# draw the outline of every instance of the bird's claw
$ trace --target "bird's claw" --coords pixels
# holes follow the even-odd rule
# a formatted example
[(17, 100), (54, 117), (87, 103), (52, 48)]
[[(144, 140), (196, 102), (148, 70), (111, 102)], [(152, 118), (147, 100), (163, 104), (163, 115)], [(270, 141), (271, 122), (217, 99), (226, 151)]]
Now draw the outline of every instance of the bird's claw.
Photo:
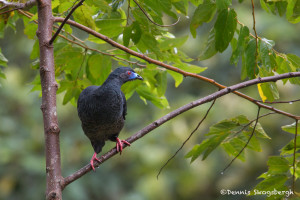
[(95, 171), (94, 162), (96, 160), (100, 163), (101, 162), (97, 157), (97, 153), (95, 152), (92, 157), (90, 161), (90, 164), (93, 170), (94, 171)]
[(118, 138), (116, 138), (116, 148), (118, 153), (119, 151), (121, 155), (123, 148), (123, 144), (122, 143), (126, 144), (126, 145), (130, 146), (131, 144), (125, 140), (121, 140)]

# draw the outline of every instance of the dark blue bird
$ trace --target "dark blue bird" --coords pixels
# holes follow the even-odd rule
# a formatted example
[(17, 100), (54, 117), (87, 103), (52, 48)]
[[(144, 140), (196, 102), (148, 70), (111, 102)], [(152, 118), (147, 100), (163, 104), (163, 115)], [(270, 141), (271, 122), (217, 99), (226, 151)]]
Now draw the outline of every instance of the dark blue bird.
[(141, 76), (134, 72), (133, 69), (126, 67), (119, 67), (112, 72), (101, 86), (90, 86), (82, 91), (78, 99), (77, 107), (78, 115), (82, 123), (82, 128), (85, 134), (90, 140), (94, 150), (95, 151), (90, 162), (93, 170), (95, 170), (94, 165), (95, 160), (99, 161), (96, 154), (100, 153), (107, 140), (110, 140), (116, 142), (117, 151), (121, 153), (123, 148), (123, 143), (130, 145), (127, 141), (118, 139), (118, 136), (124, 125), (125, 116), (127, 113), (127, 108), (125, 96), (121, 90), (121, 86), (126, 82), (138, 79), (143, 80)]

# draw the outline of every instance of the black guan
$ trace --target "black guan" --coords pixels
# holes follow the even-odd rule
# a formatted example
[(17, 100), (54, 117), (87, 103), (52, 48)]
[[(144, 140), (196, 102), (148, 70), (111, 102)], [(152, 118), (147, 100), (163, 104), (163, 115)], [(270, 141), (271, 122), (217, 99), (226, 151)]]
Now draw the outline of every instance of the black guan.
[(89, 86), (82, 91), (78, 99), (77, 106), (78, 115), (81, 121), (82, 128), (85, 134), (90, 140), (95, 152), (92, 157), (90, 163), (93, 170), (95, 171), (94, 164), (95, 159), (99, 162), (99, 160), (96, 155), (101, 152), (106, 140), (108, 140), (116, 142), (117, 151), (121, 153), (123, 148), (123, 143), (129, 145), (131, 144), (126, 141), (118, 138), (120, 132), (124, 125), (125, 117), (127, 113), (127, 108), (125, 96), (120, 87), (126, 82), (139, 79), (140, 80), (144, 80), (141, 76), (134, 72), (134, 70), (128, 67), (119, 67), (109, 74), (109, 76), (101, 86)]

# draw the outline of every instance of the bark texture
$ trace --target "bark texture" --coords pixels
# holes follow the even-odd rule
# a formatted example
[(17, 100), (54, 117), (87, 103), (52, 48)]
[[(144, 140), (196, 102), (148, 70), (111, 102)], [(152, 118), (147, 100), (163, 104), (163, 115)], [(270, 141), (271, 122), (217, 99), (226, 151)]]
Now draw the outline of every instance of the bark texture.
[(46, 165), (46, 200), (62, 200), (62, 192), (60, 183), (62, 179), (61, 172), (60, 149), (59, 135), (60, 131), (58, 124), (56, 106), (56, 93), (58, 85), (55, 80), (55, 72), (54, 57), (53, 46), (49, 45), (49, 41), (52, 36), (53, 17), (52, 15), (51, 0), (38, 1), (38, 26), (37, 35), (39, 40), (40, 56), (40, 74), (42, 90), (42, 103), (41, 108), (43, 115), (44, 127), (45, 143)]

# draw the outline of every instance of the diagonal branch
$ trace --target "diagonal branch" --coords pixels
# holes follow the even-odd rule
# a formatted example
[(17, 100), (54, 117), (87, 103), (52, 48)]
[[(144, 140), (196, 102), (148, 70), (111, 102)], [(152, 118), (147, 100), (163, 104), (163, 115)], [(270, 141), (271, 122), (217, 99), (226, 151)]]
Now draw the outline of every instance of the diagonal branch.
[(61, 24), (55, 33), (52, 37), (49, 42), (49, 45), (51, 45), (59, 34), (66, 22), (71, 16), (76, 9), (83, 4), (84, 0), (82, 0), (79, 2), (74, 6), (66, 17), (64, 21)]
[[(171, 112), (150, 124), (139, 131), (127, 139), (126, 139), (130, 144), (137, 140), (141, 138), (153, 130), (157, 128), (168, 121), (185, 112), (193, 108), (214, 100), (220, 97), (237, 90), (253, 85), (260, 83), (267, 82), (275, 82), (282, 79), (300, 76), (300, 72), (296, 72), (292, 73), (288, 73), (272, 76), (254, 79), (240, 83), (218, 91), (200, 99), (191, 102)], [(74, 181), (78, 179), (87, 173), (92, 169), (90, 163), (74, 173), (63, 179), (61, 183), (61, 187), (64, 188), (68, 185)], [(117, 154), (116, 148), (113, 148), (102, 156), (100, 159), (101, 163), (96, 163), (95, 166), (97, 167), (104, 162), (112, 157)], [(300, 116), (293, 116), (299, 120)], [(126, 148), (127, 146), (122, 147)]]
[[(148, 62), (162, 67), (167, 69), (181, 74), (186, 77), (187, 76), (193, 77), (202, 80), (211, 84), (212, 84), (220, 89), (223, 89), (228, 88), (212, 79), (193, 73), (187, 72), (185, 71), (168, 64), (159, 61), (151, 58), (141, 53), (139, 53), (124, 46), (116, 42), (108, 37), (93, 30), (81, 24), (71, 20), (67, 20), (67, 22), (66, 23), (84, 31), (94, 36), (123, 51), (137, 57), (142, 59)], [(237, 91), (233, 91), (233, 93), (259, 106), (266, 109), (271, 110), (275, 112), (286, 116), (295, 119), (299, 118), (299, 117), (281, 110), (275, 108), (271, 106), (269, 106), (257, 101), (254, 99), (242, 93)], [(61, 22), (65, 20), (64, 18), (56, 17), (54, 18), (55, 22)], [(299, 72), (292, 72), (290, 77), (294, 77), (294, 74)]]

